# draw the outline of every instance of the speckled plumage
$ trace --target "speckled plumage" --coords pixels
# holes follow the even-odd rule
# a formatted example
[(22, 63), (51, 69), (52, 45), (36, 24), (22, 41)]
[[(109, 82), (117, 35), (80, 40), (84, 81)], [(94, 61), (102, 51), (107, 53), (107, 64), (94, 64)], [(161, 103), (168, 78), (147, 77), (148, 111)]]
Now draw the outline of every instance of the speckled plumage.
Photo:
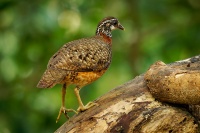
[[(81, 80), (76, 78), (77, 75), (82, 72), (84, 73), (91, 72), (102, 73), (102, 70), (106, 70), (109, 66), (111, 62), (111, 46), (109, 43), (105, 42), (103, 37), (99, 36), (95, 36), (91, 38), (89, 38), (81, 39), (70, 42), (66, 44), (57, 52), (53, 55), (49, 61), (47, 68), (47, 69), (44, 74), (38, 85), (39, 87), (44, 88), (49, 88), (54, 86), (55, 84), (60, 83), (66, 82), (68, 84), (81, 84), (78, 86), (84, 86), (89, 83), (83, 82), (85, 83), (78, 83), (77, 81), (81, 82)], [(99, 76), (95, 76), (93, 82)]]
[(39, 88), (50, 88), (57, 84), (63, 84), (62, 93), (62, 104), (57, 120), (58, 121), (63, 112), (66, 116), (68, 111), (77, 112), (72, 109), (66, 109), (64, 106), (66, 89), (67, 85), (75, 84), (76, 86), (75, 91), (79, 104), (78, 112), (83, 111), (97, 104), (89, 102), (85, 107), (83, 104), (80, 97), (79, 92), (82, 87), (93, 82), (103, 75), (108, 68), (111, 62), (112, 52), (111, 48), (112, 46), (112, 38), (111, 31), (115, 29), (119, 29), (124, 30), (123, 26), (119, 22), (116, 18), (112, 17), (108, 17), (101, 20), (97, 27), (96, 34), (94, 37), (80, 39), (67, 43), (56, 52), (50, 59), (48, 63), (47, 68), (37, 86)]

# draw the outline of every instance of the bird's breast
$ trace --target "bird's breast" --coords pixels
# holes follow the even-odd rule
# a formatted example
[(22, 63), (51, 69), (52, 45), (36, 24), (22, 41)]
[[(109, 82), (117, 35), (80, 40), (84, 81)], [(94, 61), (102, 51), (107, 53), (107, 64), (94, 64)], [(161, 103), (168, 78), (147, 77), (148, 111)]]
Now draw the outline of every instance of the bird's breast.
[(64, 80), (63, 82), (69, 85), (70, 84), (74, 84), (80, 87), (84, 86), (93, 82), (99, 78), (105, 73), (106, 69), (104, 70), (97, 71), (85, 72), (71, 72), (71, 74), (68, 74)]

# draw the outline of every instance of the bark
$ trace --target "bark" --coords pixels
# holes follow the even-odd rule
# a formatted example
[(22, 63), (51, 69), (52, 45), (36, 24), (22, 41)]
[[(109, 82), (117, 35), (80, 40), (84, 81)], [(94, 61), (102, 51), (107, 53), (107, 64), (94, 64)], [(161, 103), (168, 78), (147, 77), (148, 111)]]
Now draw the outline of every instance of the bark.
[(200, 104), (200, 62), (198, 61), (192, 63), (190, 62), (184, 61), (176, 63), (169, 65), (167, 65), (160, 61), (158, 61), (150, 67), (150, 68), (145, 75), (145, 78), (147, 82), (147, 86), (148, 86), (152, 95), (156, 98), (162, 101), (174, 103), (185, 104)]
[[(158, 62), (151, 66), (149, 70), (143, 75), (138, 76), (132, 80), (112, 90), (95, 101), (100, 106), (95, 106), (81, 113), (72, 117), (59, 128), (55, 133), (75, 133), (79, 132), (84, 133), (107, 133), (111, 132), (116, 133), (140, 133), (138, 132), (147, 133), (155, 133), (160, 132), (173, 133), (177, 132), (186, 133), (194, 133), (199, 132), (199, 127), (198, 123), (199, 117), (199, 105), (192, 105), (200, 103), (199, 92), (200, 88), (198, 79), (200, 78), (199, 72), (200, 68), (200, 55), (192, 58), (167, 65), (161, 62)], [(180, 105), (180, 103), (185, 105)]]

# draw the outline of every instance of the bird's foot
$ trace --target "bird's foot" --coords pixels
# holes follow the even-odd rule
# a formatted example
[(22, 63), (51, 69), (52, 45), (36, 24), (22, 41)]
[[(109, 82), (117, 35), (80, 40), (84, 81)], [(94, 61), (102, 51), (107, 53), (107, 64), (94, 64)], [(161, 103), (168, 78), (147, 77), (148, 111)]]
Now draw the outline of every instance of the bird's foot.
[(64, 113), (65, 116), (68, 120), (69, 118), (69, 117), (67, 113), (68, 112), (73, 112), (77, 114), (78, 113), (74, 110), (72, 109), (66, 109), (66, 108), (62, 106), (60, 109), (59, 113), (56, 120), (56, 124), (58, 122), (62, 113)]
[(97, 103), (92, 102), (88, 102), (85, 106), (79, 106), (79, 109), (78, 107), (77, 112), (82, 112), (94, 106), (99, 106), (99, 104)]

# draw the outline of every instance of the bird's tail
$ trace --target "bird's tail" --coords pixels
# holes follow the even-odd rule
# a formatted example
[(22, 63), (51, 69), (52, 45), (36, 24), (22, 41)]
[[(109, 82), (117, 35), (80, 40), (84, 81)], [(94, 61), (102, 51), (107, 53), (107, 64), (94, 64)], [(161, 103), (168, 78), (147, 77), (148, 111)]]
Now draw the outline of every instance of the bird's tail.
[(37, 85), (38, 88), (50, 88), (54, 86), (56, 84), (55, 81), (54, 77), (51, 75), (51, 70), (47, 69), (42, 76), (38, 84)]

